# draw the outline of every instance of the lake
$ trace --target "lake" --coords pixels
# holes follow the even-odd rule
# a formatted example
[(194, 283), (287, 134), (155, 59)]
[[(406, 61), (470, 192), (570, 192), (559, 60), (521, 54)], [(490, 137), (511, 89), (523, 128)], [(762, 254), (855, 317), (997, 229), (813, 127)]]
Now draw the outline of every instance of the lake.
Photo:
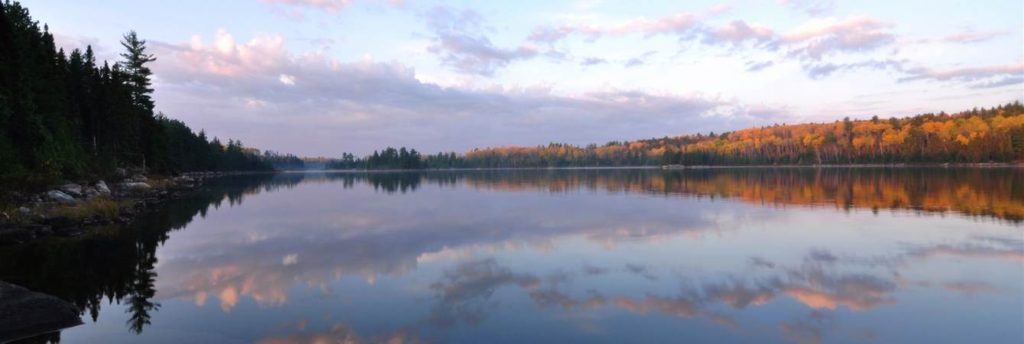
[(676, 170), (535, 170), (367, 173), (363, 172), (284, 173), (221, 178), (208, 183), (188, 198), (169, 202), (125, 228), (109, 227), (75, 238), (54, 238), (22, 246), (0, 248), (0, 279), (63, 298), (82, 308), (84, 324), (44, 338), (69, 343), (191, 343), (410, 342), (507, 343), (536, 342), (907, 343), (1024, 343), (1024, 170), (1007, 168), (740, 168)]

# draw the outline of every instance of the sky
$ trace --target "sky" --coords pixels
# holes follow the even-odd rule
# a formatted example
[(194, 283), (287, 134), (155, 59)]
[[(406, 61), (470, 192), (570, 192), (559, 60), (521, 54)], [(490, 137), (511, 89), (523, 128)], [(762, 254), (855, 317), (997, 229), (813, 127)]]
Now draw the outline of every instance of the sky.
[(1017, 0), (959, 1), (935, 0), (879, 1), (780, 0), (610, 1), (212, 0), (21, 0), (37, 20), (47, 24), (65, 50), (92, 45), (101, 59), (117, 61), (122, 33), (135, 29), (158, 59), (153, 63), (156, 109), (214, 137), (239, 139), (247, 146), (306, 156), (339, 157), (343, 151), (363, 155), (386, 146), (407, 146), (427, 153), (509, 145), (533, 146), (555, 142), (583, 144), (724, 131), (781, 123), (834, 121), (838, 119), (901, 116), (940, 111), (952, 112), (1024, 99), (1024, 2)]

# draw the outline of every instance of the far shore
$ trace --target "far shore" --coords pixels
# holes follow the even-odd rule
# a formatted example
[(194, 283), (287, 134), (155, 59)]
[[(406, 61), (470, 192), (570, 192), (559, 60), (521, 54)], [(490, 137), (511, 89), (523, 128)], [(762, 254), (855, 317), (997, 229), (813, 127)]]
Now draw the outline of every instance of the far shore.
[(924, 163), (918, 164), (910, 163), (888, 164), (821, 164), (805, 165), (797, 164), (775, 165), (671, 165), (649, 166), (583, 166), (543, 167), (504, 167), (482, 168), (437, 168), (415, 169), (319, 169), (281, 170), (273, 172), (254, 172), (258, 173), (297, 173), (320, 172), (372, 173), (389, 172), (424, 172), (447, 171), (486, 171), (521, 170), (525, 171), (534, 170), (672, 170), (695, 169), (731, 169), (754, 168), (1024, 168), (1024, 162), (1017, 163)]

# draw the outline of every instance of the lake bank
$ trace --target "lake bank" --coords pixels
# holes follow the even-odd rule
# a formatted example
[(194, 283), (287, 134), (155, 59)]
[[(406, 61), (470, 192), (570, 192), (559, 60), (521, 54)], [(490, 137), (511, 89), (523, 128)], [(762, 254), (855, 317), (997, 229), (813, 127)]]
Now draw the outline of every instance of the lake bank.
[(93, 229), (111, 225), (122, 225), (130, 223), (138, 215), (166, 201), (183, 197), (210, 178), (271, 172), (190, 172), (175, 177), (135, 174), (130, 176), (126, 174), (118, 181), (109, 183), (99, 180), (82, 183), (70, 182), (45, 188), (49, 191), (34, 193), (13, 192), (8, 197), (12, 199), (0, 212), (0, 246), (24, 244), (39, 239), (55, 236), (67, 237), (80, 235)]
[(646, 170), (669, 169), (719, 169), (742, 168), (1024, 168), (1024, 162), (1020, 163), (941, 163), (909, 164), (905, 163), (895, 164), (830, 164), (808, 165), (793, 164), (787, 165), (663, 165), (641, 166), (572, 166), (550, 167), (492, 167), (470, 168), (436, 168), (414, 169), (318, 169), (288, 170), (278, 171), (278, 173), (331, 172), (361, 173), (414, 172), (424, 172), (447, 171), (457, 172), (464, 171), (504, 171), (527, 170)]

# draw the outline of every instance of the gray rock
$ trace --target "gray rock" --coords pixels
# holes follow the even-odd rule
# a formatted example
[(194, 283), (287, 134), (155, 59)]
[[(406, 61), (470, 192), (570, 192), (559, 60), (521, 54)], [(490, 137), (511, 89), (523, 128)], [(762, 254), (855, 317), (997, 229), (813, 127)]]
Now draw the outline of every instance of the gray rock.
[(95, 189), (100, 193), (104, 195), (108, 195), (112, 192), (111, 191), (106, 183), (102, 180), (99, 180), (95, 185)]
[(66, 204), (69, 204), (77, 202), (75, 198), (59, 190), (52, 190), (46, 193), (47, 198), (53, 201)]
[(130, 180), (132, 182), (140, 182), (144, 183), (144, 182), (148, 181), (147, 177), (143, 176), (145, 175), (138, 174), (131, 177)]
[(143, 191), (151, 189), (150, 185), (144, 182), (124, 182), (126, 183), (121, 183), (121, 187), (126, 190), (133, 191)]
[(0, 342), (4, 342), (55, 331), (82, 324), (77, 307), (69, 303), (53, 296), (31, 291), (19, 286), (0, 281)]
[(83, 194), (82, 186), (73, 183), (69, 183), (63, 185), (59, 187), (60, 191), (70, 195), (76, 197), (82, 196)]
[(31, 213), (31, 209), (23, 206), (23, 207), (18, 208), (19, 213), (20, 213), (23, 215), (27, 215)]
[(83, 193), (88, 199), (94, 198), (101, 195), (99, 191), (95, 188), (93, 187), (83, 187)]

